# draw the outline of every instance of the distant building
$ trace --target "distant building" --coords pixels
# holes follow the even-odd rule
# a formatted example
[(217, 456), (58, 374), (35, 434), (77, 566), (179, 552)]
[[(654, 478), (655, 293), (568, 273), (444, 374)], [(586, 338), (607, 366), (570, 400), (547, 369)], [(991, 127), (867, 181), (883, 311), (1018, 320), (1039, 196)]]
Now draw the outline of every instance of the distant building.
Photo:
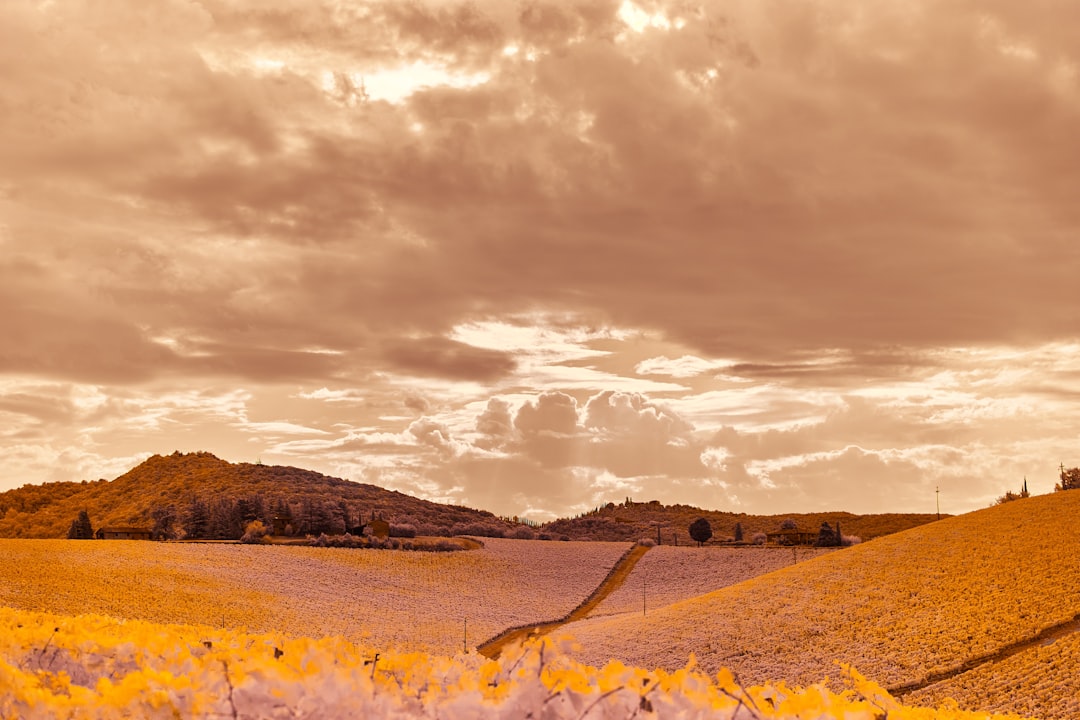
[(272, 518), (272, 535), (277, 536), (284, 536), (289, 534), (289, 530), (292, 524), (292, 519), (290, 515), (277, 515)]
[(373, 536), (384, 539), (389, 537), (390, 528), (389, 523), (381, 519), (375, 519), (368, 522), (365, 529)]
[(814, 545), (818, 537), (817, 533), (802, 532), (797, 530), (782, 530), (770, 533), (767, 533), (767, 543), (789, 546), (800, 545)]
[(98, 530), (96, 534), (96, 538), (108, 540), (113, 539), (119, 540), (121, 539), (134, 540), (151, 540), (151, 532), (150, 528), (115, 526), (112, 527), (103, 527)]

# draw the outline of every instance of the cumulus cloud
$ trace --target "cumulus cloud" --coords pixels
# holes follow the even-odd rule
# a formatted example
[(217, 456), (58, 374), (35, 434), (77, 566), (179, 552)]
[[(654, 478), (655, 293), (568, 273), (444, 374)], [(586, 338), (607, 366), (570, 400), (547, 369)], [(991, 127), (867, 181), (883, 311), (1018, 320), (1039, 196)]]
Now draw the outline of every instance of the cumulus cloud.
[[(84, 473), (159, 450), (208, 449), (239, 460), (256, 453), (446, 498), (472, 498), (505, 510), (584, 507), (610, 477), (660, 496), (765, 509), (783, 501), (760, 483), (812, 489), (815, 503), (917, 506), (930, 479), (949, 484), (971, 509), (1013, 476), (1067, 462), (1079, 419), (1073, 286), (1080, 255), (1077, 245), (1079, 8), (1071, 3), (810, 1), (796, 5), (746, 0), (702, 5), (574, 0), (337, 3), (330, 0), (176, 0), (45, 3), (15, 0), (0, 5), (0, 137), (0, 414), (0, 443), (9, 461), (0, 486)], [(889, 498), (845, 484), (848, 472), (903, 489)], [(957, 447), (982, 473), (963, 481), (958, 459), (917, 449)]]

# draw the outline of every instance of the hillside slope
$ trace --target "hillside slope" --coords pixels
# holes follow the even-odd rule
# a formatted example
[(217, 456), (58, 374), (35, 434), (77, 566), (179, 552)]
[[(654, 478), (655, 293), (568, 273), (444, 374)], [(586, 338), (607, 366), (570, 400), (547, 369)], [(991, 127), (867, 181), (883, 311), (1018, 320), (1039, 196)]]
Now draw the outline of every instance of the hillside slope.
[[(204, 503), (208, 519), (226, 503), (234, 513), (236, 502), (245, 501), (249, 517), (228, 518), (233, 536), (238, 537), (244, 519), (268, 519), (283, 506), (289, 506), (299, 526), (306, 522), (313, 527), (298, 527), (297, 531), (322, 532), (316, 521), (326, 525), (325, 531), (344, 531), (346, 510), (351, 524), (373, 513), (391, 522), (424, 526), (432, 533), (449, 534), (454, 525), (484, 524), (510, 530), (512, 526), (497, 519), (492, 513), (458, 506), (443, 505), (371, 485), (353, 482), (294, 467), (227, 462), (205, 452), (155, 455), (115, 480), (77, 483), (71, 482), (26, 486), (0, 494), (0, 537), (63, 538), (81, 509), (88, 510), (94, 528), (111, 525), (154, 526), (154, 511), (165, 512), (172, 506), (175, 524), (180, 526), (193, 501)], [(306, 518), (305, 514), (324, 515), (320, 518)]]
[(686, 505), (664, 505), (658, 502), (634, 502), (629, 500), (619, 504), (609, 503), (579, 517), (552, 521), (543, 526), (544, 531), (555, 536), (567, 536), (573, 539), (587, 539), (613, 541), (631, 541), (646, 537), (656, 539), (659, 527), (662, 544), (691, 544), (687, 529), (696, 518), (703, 517), (711, 524), (714, 542), (732, 538), (737, 524), (741, 525), (745, 541), (750, 541), (755, 533), (776, 532), (784, 519), (793, 520), (800, 530), (816, 534), (824, 521), (834, 527), (839, 524), (842, 534), (866, 540), (916, 527), (937, 520), (934, 514), (882, 514), (856, 515), (845, 511), (775, 515), (755, 515), (703, 509)]
[(651, 612), (646, 618), (637, 615), (585, 620), (565, 628), (582, 643), (581, 659), (595, 664), (613, 657), (637, 665), (679, 668), (693, 652), (702, 668), (714, 672), (726, 665), (751, 684), (770, 678), (804, 684), (826, 675), (837, 676), (837, 661), (849, 663), (888, 687), (916, 681), (1035, 634), (1045, 628), (1072, 618), (1080, 609), (1080, 553), (1076, 552), (1075, 518), (1080, 514), (1080, 493), (1066, 492), (1022, 500), (941, 521), (803, 562), (731, 587)]

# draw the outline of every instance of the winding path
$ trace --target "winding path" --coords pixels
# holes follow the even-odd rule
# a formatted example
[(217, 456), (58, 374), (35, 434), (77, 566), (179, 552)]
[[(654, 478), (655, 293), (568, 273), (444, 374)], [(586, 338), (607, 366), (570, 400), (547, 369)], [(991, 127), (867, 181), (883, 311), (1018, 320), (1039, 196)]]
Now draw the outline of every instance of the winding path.
[(477, 652), (492, 659), (497, 658), (504, 648), (527, 639), (545, 634), (565, 624), (583, 619), (601, 602), (624, 583), (638, 561), (649, 550), (648, 546), (634, 544), (615, 564), (604, 579), (585, 600), (564, 617), (559, 619), (510, 628), (477, 646)]
[(1056, 639), (1080, 630), (1080, 613), (1071, 619), (1044, 629), (1034, 637), (1018, 641), (1002, 647), (988, 654), (972, 658), (957, 666), (941, 671), (932, 673), (921, 680), (887, 689), (892, 696), (899, 698), (907, 694), (956, 677), (986, 664), (998, 662), (1042, 644), (1050, 644)]

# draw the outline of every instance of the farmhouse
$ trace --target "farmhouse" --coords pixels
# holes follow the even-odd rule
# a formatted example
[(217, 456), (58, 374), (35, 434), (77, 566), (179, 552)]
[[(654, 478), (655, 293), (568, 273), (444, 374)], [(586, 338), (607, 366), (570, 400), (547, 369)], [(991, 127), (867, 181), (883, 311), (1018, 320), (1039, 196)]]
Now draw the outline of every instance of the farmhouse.
[(767, 533), (767, 543), (772, 544), (777, 544), (789, 546), (796, 545), (814, 545), (818, 537), (817, 533), (802, 532), (796, 529), (794, 530), (782, 530), (770, 533)]
[(290, 514), (281, 514), (273, 516), (272, 520), (272, 535), (277, 536), (282, 536), (291, 534), (292, 518)]
[(151, 536), (151, 530), (147, 528), (119, 526), (103, 527), (98, 530), (96, 534), (98, 539), (121, 539), (144, 540), (150, 540)]

